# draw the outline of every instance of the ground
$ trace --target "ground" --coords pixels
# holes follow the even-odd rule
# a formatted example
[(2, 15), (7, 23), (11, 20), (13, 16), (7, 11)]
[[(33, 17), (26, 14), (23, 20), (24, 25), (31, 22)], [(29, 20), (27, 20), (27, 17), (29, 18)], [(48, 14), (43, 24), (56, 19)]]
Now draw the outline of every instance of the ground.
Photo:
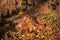
[[(58, 1), (56, 0), (52, 3), (50, 0), (49, 1), (38, 4), (38, 6), (34, 7), (30, 7), (30, 5), (27, 9), (29, 10), (25, 11), (19, 11), (18, 15), (15, 15), (11, 17), (6, 19), (8, 21), (12, 21), (13, 19), (13, 22), (11, 25), (15, 25), (13, 23), (16, 23), (16, 25), (14, 27), (12, 26), (9, 27), (11, 28), (6, 32), (5, 33), (3, 36), (4, 37), (0, 39), (3, 40), (60, 40), (60, 11), (59, 6), (60, 8), (59, 4), (58, 6), (55, 1), (60, 2), (59, 0)], [(7, 25), (9, 24), (5, 25), (6, 26), (9, 26)], [(8, 27), (6, 27), (8, 28), (10, 28)], [(51, 6), (52, 5), (54, 6)], [(25, 6), (24, 5), (24, 7), (25, 7)], [(55, 7), (56, 7), (56, 8), (55, 9)], [(28, 12), (27, 13), (27, 11), (28, 11)], [(5, 28), (4, 27), (4, 29), (5, 29)], [(2, 31), (2, 30), (1, 29), (1, 31)]]

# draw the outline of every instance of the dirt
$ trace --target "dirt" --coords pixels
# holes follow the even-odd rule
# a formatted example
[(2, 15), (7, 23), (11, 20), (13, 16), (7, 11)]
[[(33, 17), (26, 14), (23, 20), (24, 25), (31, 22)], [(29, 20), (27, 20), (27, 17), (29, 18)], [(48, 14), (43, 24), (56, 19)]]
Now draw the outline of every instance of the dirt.
[(1, 15), (0, 20), (1, 18), (0, 22), (1, 20), (0, 25), (1, 23), (0, 30), (0, 40), (59, 40), (60, 38), (60, 7), (59, 9), (60, 5), (59, 6), (60, 2), (59, 0), (24, 0), (26, 1), (22, 0), (4, 0), (6, 1), (1, 0), (0, 3), (1, 7), (0, 5), (0, 17)]

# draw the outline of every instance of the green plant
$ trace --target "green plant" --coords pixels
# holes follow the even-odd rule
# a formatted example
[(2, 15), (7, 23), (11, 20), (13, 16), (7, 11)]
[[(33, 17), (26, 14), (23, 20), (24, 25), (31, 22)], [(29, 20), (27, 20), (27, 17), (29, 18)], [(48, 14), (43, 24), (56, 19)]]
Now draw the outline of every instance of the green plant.
[(40, 16), (41, 19), (46, 19), (48, 17), (46, 15), (42, 14)]
[(8, 40), (7, 32), (6, 34), (5, 32), (4, 39), (4, 40)]
[(24, 1), (23, 0), (22, 5), (26, 5), (27, 3), (28, 2)]
[(24, 8), (18, 7), (17, 9), (22, 12), (26, 11), (25, 10)]

